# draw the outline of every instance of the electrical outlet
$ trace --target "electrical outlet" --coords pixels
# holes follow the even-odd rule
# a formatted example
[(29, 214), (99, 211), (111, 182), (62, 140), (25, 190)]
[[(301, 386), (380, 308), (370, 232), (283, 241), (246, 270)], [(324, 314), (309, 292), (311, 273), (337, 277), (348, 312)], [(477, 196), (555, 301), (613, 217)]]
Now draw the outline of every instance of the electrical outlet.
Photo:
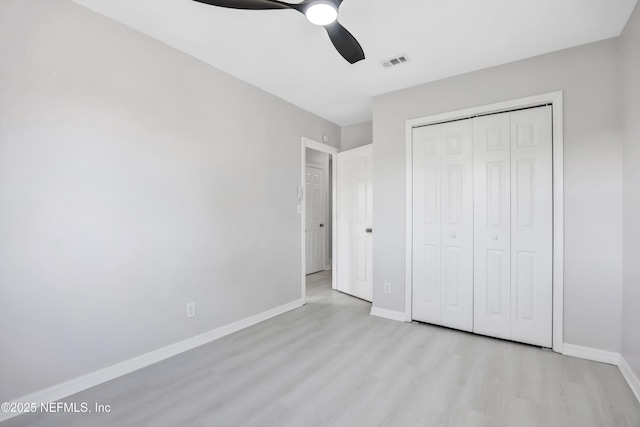
[(196, 311), (195, 302), (191, 302), (186, 305), (186, 317), (189, 318), (193, 317), (196, 315)]
[(391, 292), (391, 283), (389, 282), (384, 282), (384, 292), (388, 294), (392, 293)]

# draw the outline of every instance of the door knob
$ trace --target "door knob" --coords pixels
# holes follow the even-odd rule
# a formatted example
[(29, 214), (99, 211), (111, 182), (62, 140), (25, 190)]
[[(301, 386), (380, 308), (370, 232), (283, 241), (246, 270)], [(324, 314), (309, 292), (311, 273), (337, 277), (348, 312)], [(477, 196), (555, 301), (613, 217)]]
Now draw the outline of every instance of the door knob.
[(451, 238), (456, 238), (457, 234), (454, 232), (453, 231), (450, 235)]
[(371, 234), (372, 232), (372, 228), (366, 228), (365, 232), (366, 230), (366, 234), (367, 233)]
[(498, 240), (499, 238), (499, 236), (498, 235), (494, 235), (492, 236), (493, 240)]
[(322, 227), (326, 226), (323, 224), (318, 225), (321, 227)]

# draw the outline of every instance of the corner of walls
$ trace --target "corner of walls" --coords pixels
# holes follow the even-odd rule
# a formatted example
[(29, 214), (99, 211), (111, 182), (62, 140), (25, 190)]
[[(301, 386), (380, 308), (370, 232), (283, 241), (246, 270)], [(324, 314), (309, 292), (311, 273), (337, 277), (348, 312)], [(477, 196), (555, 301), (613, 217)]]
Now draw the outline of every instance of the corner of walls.
[(564, 343), (563, 348), (563, 355), (617, 366), (639, 403), (640, 403), (640, 380), (638, 376), (630, 366), (624, 357), (620, 353), (605, 351), (598, 349)]
[(640, 403), (640, 378), (627, 362), (625, 358), (621, 354), (619, 361), (618, 366), (623, 376), (627, 382), (636, 398)]
[(637, 220), (640, 216), (640, 171), (637, 166), (640, 160), (640, 99), (640, 3), (637, 3), (620, 37), (619, 61), (620, 65), (620, 104), (624, 142), (623, 143), (623, 292), (621, 301), (622, 305), (622, 343), (623, 373), (636, 384), (634, 391), (638, 397), (639, 388), (637, 379), (640, 375), (640, 341), (638, 337), (638, 326), (640, 322), (640, 263), (640, 224)]
[(343, 151), (348, 150), (372, 143), (373, 141), (373, 136), (372, 121), (369, 121), (361, 123), (343, 126), (341, 130), (341, 150)]

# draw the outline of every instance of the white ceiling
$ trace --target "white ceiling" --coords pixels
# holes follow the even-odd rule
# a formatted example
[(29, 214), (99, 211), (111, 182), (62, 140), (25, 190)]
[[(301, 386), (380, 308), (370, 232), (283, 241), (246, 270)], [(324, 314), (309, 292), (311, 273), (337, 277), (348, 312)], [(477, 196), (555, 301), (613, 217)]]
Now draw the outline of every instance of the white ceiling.
[[(344, 0), (339, 12), (339, 21), (359, 40), (367, 58), (351, 66), (336, 52), (323, 28), (310, 24), (301, 13), (291, 10), (249, 11), (220, 8), (186, 0), (74, 0), (78, 3), (116, 20), (339, 125), (346, 125), (371, 120), (372, 96), (431, 81), (619, 35), (638, 0)], [(381, 61), (400, 54), (407, 54), (411, 61), (403, 65), (386, 69), (379, 65)]]

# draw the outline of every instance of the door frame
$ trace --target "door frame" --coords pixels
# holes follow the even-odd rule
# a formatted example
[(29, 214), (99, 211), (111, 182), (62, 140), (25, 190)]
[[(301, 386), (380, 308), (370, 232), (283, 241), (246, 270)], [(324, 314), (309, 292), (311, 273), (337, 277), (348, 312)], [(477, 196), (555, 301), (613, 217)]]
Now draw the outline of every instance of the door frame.
[(563, 181), (563, 91), (557, 91), (486, 105), (413, 119), (405, 121), (406, 211), (405, 226), (406, 230), (405, 265), (405, 321), (412, 322), (412, 278), (413, 202), (413, 175), (412, 134), (413, 128), (473, 117), (480, 115), (503, 112), (549, 104), (552, 105), (552, 127), (553, 145), (552, 149), (553, 179), (553, 238), (552, 321), (552, 350), (559, 353), (563, 353), (563, 327), (564, 323), (563, 308), (564, 246), (563, 236), (564, 232)]
[[(328, 168), (323, 165), (314, 163), (307, 162), (305, 166), (305, 174), (307, 167), (310, 167), (322, 170), (323, 174), (323, 181), (322, 185), (325, 192), (330, 192), (329, 185)], [(325, 236), (322, 254), (322, 265), (321, 270), (325, 270), (329, 269), (327, 263), (328, 259), (327, 255), (328, 243), (328, 227), (326, 227), (324, 231)], [(329, 223), (329, 205), (327, 196), (325, 193), (322, 201), (323, 205), (323, 213), (325, 217), (325, 223)], [(304, 200), (305, 208), (305, 224), (306, 222), (306, 199)], [(305, 178), (305, 183), (304, 194), (306, 194), (306, 175)], [(306, 259), (305, 261), (305, 275), (306, 273)], [(305, 246), (305, 253), (306, 251), (306, 244)], [(306, 156), (306, 149), (305, 154)]]
[(301, 177), (298, 196), (298, 202), (300, 218), (301, 242), (300, 247), (301, 261), (301, 295), (302, 303), (306, 305), (306, 256), (305, 233), (306, 205), (306, 147), (329, 155), (333, 166), (332, 169), (331, 202), (332, 210), (331, 214), (332, 222), (332, 288), (336, 289), (336, 276), (335, 272), (337, 247), (336, 246), (336, 200), (336, 155), (340, 150), (337, 148), (302, 136), (301, 145)]

